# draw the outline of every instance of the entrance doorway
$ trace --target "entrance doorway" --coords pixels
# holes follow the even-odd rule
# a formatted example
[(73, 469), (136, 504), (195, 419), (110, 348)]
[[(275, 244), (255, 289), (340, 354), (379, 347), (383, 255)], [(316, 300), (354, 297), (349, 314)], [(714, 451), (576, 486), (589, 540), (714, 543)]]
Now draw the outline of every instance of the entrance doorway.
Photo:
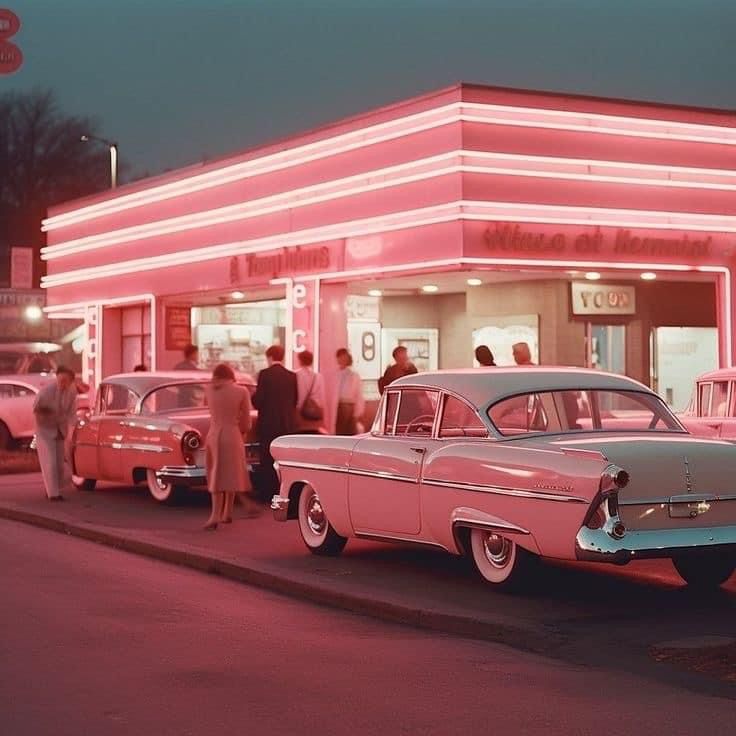
[(586, 367), (624, 375), (626, 374), (626, 325), (604, 325), (587, 322), (586, 327)]

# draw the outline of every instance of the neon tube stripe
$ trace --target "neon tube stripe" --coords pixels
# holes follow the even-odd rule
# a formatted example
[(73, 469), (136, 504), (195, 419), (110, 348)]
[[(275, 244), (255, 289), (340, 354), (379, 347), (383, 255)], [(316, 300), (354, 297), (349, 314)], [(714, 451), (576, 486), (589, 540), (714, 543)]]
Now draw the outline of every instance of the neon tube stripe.
[[(356, 129), (339, 135), (223, 167), (82, 207), (45, 219), (42, 229), (49, 230), (180, 195), (323, 158), (399, 137), (460, 121), (499, 125), (544, 128), (560, 130), (728, 145), (736, 145), (736, 127), (691, 123), (644, 118), (481, 103), (456, 102), (389, 121)], [(436, 116), (441, 118), (383, 135), (373, 135), (393, 127), (397, 128)], [(486, 114), (466, 114), (464, 110)]]
[[(648, 186), (659, 186), (736, 191), (736, 171), (714, 170), (715, 175), (732, 178), (734, 183), (693, 182), (668, 178), (674, 176), (686, 176), (696, 171), (700, 173), (708, 170), (589, 160), (524, 156), (460, 150), (403, 164), (289, 191), (251, 201), (85, 237), (59, 243), (42, 249), (42, 259), (48, 260), (117, 244), (245, 219), (334, 200), (367, 192), (452, 174), (473, 173), (634, 184)], [(434, 165), (456, 159), (470, 159), (474, 158), (537, 164), (560, 164), (588, 169), (592, 167), (649, 171), (667, 176), (666, 179), (614, 176), (566, 171), (508, 168), (454, 164), (391, 180), (384, 178), (393, 174)], [(350, 187), (352, 183), (380, 177), (378, 182), (357, 187)], [(326, 192), (310, 197), (306, 195), (319, 192)]]
[(305, 244), (458, 220), (506, 221), (598, 225), (660, 229), (697, 230), (707, 232), (736, 232), (736, 217), (716, 217), (697, 214), (598, 208), (568, 207), (490, 202), (460, 201), (444, 205), (342, 223), (256, 239), (216, 245), (191, 250), (52, 274), (42, 279), (42, 287), (47, 288), (109, 276), (205, 261), (218, 258), (277, 249), (287, 246)]

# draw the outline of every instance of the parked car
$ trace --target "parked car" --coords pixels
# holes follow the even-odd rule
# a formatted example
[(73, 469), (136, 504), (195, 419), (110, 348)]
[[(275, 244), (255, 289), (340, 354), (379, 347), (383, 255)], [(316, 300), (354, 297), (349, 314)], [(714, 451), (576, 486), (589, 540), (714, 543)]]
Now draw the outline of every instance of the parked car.
[[(193, 371), (172, 371), (168, 372), (139, 372), (110, 376), (100, 384), (94, 406), (89, 416), (78, 421), (72, 438), (71, 455), (75, 486), (84, 490), (93, 490), (98, 480), (132, 483), (145, 482), (151, 494), (158, 502), (172, 501), (179, 490), (185, 487), (206, 487), (204, 445), (210, 421), (205, 389), (210, 382), (209, 374)], [(247, 460), (253, 470), (257, 464), (257, 444), (249, 438), (244, 447)], [(254, 392), (256, 384), (250, 376), (239, 375), (238, 382)]]
[(44, 384), (55, 379), (49, 375), (40, 375), (26, 374), (24, 375), (0, 375), (0, 449), (5, 450), (15, 445), (31, 443), (35, 430), (35, 425), (33, 413), (33, 404), (37, 393)]
[(0, 342), (0, 375), (31, 374), (42, 374), (51, 373), (56, 370), (58, 356), (61, 350), (61, 346), (55, 343), (37, 342)]
[(736, 368), (727, 368), (707, 372), (696, 379), (694, 392), (689, 405), (678, 417), (690, 432), (696, 435), (706, 437), (720, 437), (727, 439), (736, 440)]
[(339, 554), (349, 537), (416, 542), (471, 556), (482, 578), (498, 586), (513, 587), (525, 582), (533, 562), (539, 557), (623, 564), (638, 558), (671, 558), (680, 576), (691, 585), (714, 586), (726, 581), (736, 566), (736, 448), (729, 442), (693, 438), (656, 393), (628, 377), (575, 368), (516, 367), (423, 373), (398, 379), (385, 390), (371, 432), (353, 437), (291, 435), (280, 438), (271, 445), (281, 479), (280, 493), (271, 502), (277, 520), (296, 519), (306, 546), (315, 554)]

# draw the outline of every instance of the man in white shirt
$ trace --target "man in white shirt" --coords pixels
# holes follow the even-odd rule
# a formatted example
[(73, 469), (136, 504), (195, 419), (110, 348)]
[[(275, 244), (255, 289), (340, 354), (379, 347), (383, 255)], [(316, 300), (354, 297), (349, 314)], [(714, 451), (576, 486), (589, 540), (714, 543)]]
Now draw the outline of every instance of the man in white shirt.
[(314, 434), (325, 432), (325, 389), (323, 377), (312, 369), (314, 357), (312, 351), (304, 350), (297, 355), (300, 368), (296, 371), (298, 396), (297, 400), (296, 415), (297, 430), (299, 433)]
[(47, 496), (52, 501), (63, 500), (61, 490), (69, 484), (70, 474), (65, 447), (68, 434), (76, 417), (76, 408), (77, 390), (74, 371), (61, 365), (56, 372), (56, 380), (44, 386), (36, 396), (33, 407), (36, 429), (36, 442), (38, 456)]

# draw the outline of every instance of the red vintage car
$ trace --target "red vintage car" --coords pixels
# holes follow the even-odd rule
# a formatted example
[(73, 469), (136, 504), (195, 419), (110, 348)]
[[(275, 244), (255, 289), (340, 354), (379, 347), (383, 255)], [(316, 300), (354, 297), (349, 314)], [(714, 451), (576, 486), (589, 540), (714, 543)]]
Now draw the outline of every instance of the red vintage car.
[[(98, 480), (132, 483), (146, 482), (151, 495), (159, 502), (171, 502), (180, 490), (187, 487), (207, 488), (204, 461), (204, 442), (209, 428), (210, 416), (206, 401), (206, 386), (211, 382), (209, 373), (190, 371), (156, 372), (116, 374), (105, 379), (99, 387), (91, 414), (78, 421), (72, 437), (71, 456), (75, 485), (82, 490), (93, 490)], [(243, 447), (252, 473), (258, 463), (258, 450), (254, 436), (256, 414), (254, 410), (251, 431)], [(253, 393), (256, 382), (249, 376), (239, 375), (237, 381)]]

